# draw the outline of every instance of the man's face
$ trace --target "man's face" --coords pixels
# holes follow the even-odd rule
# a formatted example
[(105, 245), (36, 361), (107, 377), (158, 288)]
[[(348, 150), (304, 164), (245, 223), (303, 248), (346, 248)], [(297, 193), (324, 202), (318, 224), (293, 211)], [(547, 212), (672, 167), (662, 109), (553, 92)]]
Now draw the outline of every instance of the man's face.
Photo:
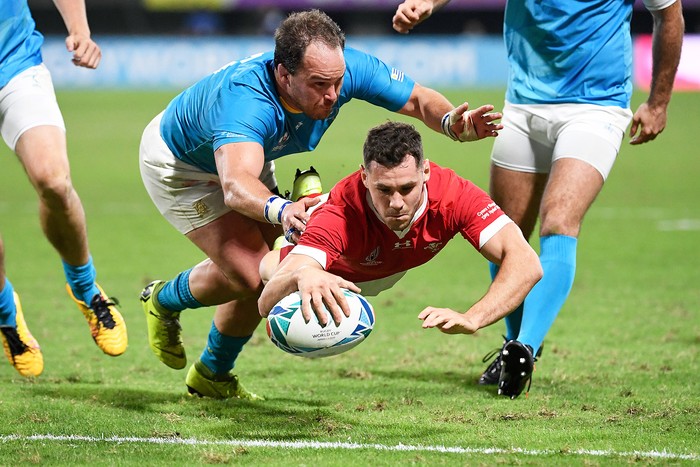
[(367, 167), (363, 167), (362, 174), (363, 183), (368, 190), (373, 204), (381, 220), (392, 230), (400, 231), (408, 227), (420, 205), (423, 198), (424, 185), (430, 177), (429, 161), (424, 160), (422, 165), (417, 167), (415, 157), (407, 155), (397, 167), (388, 168), (372, 161)]
[(345, 71), (345, 63), (342, 48), (330, 48), (322, 43), (311, 43), (307, 48), (301, 65), (295, 75), (290, 75), (283, 65), (278, 66), (279, 83), (282, 96), (289, 105), (302, 112), (312, 119), (324, 119), (330, 116), (333, 106), (337, 102)]

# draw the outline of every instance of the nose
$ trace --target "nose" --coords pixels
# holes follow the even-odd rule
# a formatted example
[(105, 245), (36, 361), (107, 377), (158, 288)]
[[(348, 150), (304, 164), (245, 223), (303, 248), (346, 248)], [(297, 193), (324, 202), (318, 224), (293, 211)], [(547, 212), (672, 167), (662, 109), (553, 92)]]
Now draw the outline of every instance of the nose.
[(389, 207), (397, 212), (401, 211), (402, 208), (404, 204), (403, 197), (402, 199), (401, 195), (397, 192), (390, 196)]
[(337, 90), (334, 86), (330, 86), (327, 91), (325, 95), (325, 98), (330, 101), (334, 102), (338, 99), (338, 95)]

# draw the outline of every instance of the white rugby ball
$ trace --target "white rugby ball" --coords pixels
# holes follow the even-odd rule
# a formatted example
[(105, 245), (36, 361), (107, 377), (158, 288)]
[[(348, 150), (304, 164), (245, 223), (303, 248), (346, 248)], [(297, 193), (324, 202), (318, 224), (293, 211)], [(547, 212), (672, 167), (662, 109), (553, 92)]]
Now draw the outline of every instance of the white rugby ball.
[(325, 357), (340, 354), (358, 345), (369, 335), (373, 328), (375, 317), (372, 305), (361, 295), (343, 288), (343, 292), (351, 310), (350, 317), (343, 317), (339, 327), (335, 325), (327, 309), (323, 308), (329, 318), (329, 322), (325, 327), (321, 327), (315, 314), (307, 324), (304, 320), (301, 308), (301, 295), (298, 291), (285, 297), (274, 306), (267, 318), (267, 333), (273, 343), (282, 350), (293, 355), (311, 358)]

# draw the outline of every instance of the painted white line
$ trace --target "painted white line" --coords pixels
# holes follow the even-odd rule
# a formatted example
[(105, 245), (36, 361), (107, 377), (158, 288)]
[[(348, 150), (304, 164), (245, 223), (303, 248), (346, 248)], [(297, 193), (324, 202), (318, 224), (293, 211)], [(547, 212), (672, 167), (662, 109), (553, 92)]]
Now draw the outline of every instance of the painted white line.
[(561, 451), (562, 450), (534, 450), (519, 448), (478, 448), (420, 445), (399, 445), (366, 444), (342, 442), (287, 441), (257, 440), (250, 439), (216, 440), (201, 440), (194, 438), (160, 438), (152, 437), (148, 438), (130, 437), (98, 437), (75, 435), (0, 435), (0, 442), (25, 441), (79, 441), (91, 443), (101, 442), (116, 443), (135, 443), (185, 445), (218, 445), (248, 447), (284, 448), (293, 449), (336, 449), (353, 450), (364, 449), (380, 451), (403, 451), (490, 455), (491, 454), (517, 454), (533, 456), (544, 456), (556, 454), (568, 456), (617, 457), (644, 458), (686, 460), (700, 460), (700, 454), (681, 454), (665, 451), (635, 451), (593, 450), (582, 449)]

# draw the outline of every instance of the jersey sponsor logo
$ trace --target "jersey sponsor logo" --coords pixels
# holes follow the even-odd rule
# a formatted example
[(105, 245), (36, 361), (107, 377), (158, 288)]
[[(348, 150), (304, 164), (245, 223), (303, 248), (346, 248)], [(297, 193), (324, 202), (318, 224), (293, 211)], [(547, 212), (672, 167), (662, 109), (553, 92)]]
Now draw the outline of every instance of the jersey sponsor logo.
[(402, 82), (404, 78), (404, 73), (396, 68), (392, 68), (391, 73), (391, 79), (397, 81)]
[(382, 263), (381, 261), (377, 261), (377, 259), (380, 253), (380, 247), (378, 246), (368, 255), (367, 255), (364, 262), (360, 263), (363, 266), (376, 266)]
[(440, 242), (432, 242), (427, 245), (424, 249), (429, 251), (434, 254), (441, 250), (444, 243)]
[(413, 245), (412, 241), (410, 239), (402, 242), (396, 242), (394, 245), (393, 250), (402, 249), (410, 249), (414, 246)]

